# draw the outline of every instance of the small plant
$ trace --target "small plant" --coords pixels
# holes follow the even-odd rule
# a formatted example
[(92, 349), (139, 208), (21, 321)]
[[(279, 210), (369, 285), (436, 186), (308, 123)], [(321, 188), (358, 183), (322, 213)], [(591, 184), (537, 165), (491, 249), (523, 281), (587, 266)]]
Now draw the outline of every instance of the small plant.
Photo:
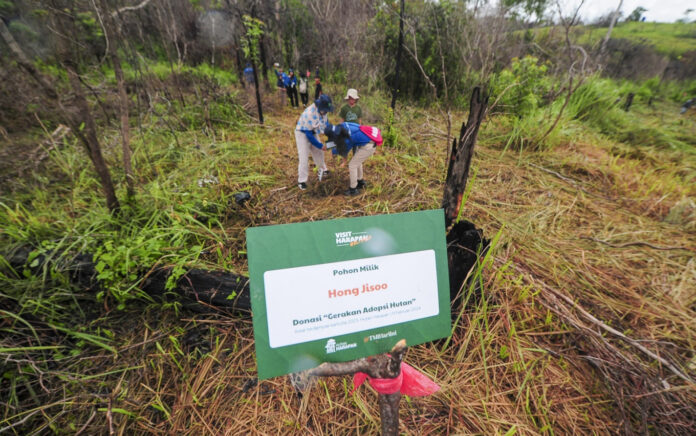
[(491, 83), (491, 96), (493, 101), (498, 101), (498, 105), (502, 106), (503, 111), (514, 114), (521, 117), (529, 114), (542, 105), (543, 97), (551, 89), (551, 80), (547, 74), (548, 66), (543, 64), (539, 65), (537, 57), (526, 56), (522, 59), (514, 58), (510, 67), (493, 76)]
[(394, 113), (393, 109), (389, 108), (387, 118), (387, 127), (383, 133), (384, 145), (391, 147), (395, 147), (397, 143), (398, 135), (397, 130), (394, 125)]

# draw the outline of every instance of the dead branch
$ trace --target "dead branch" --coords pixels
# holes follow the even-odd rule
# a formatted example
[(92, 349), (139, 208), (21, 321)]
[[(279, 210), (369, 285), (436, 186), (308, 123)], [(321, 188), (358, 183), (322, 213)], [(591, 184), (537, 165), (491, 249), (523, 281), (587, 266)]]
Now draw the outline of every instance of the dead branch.
[[(578, 312), (584, 318), (591, 323), (605, 331), (621, 339), (628, 344), (636, 348), (648, 356), (661, 364), (667, 368), (675, 375), (690, 384), (694, 384), (694, 381), (687, 375), (680, 370), (672, 363), (643, 346), (640, 342), (629, 337), (598, 319), (573, 300), (561, 292), (542, 282), (537, 280), (533, 281), (550, 294), (557, 299), (561, 299)], [(578, 326), (576, 322), (552, 305), (543, 304), (548, 308), (556, 313), (566, 321), (573, 325)], [(529, 272), (517, 265), (513, 267), (523, 275), (532, 276)], [(583, 329), (598, 337), (602, 338), (601, 334), (591, 329)]]
[(400, 372), (400, 365), (404, 354), (407, 348), (406, 342), (403, 338), (394, 346), (389, 354), (384, 354), (363, 358), (348, 362), (326, 362), (309, 371), (309, 375), (319, 377), (325, 377), (354, 374), (357, 372), (363, 372), (374, 378), (394, 378), (398, 376)]
[(137, 5), (133, 6), (127, 6), (120, 8), (110, 14), (114, 17), (119, 14), (130, 11), (141, 9), (148, 5), (151, 1), (152, 0), (143, 0), (142, 2)]
[[(383, 354), (360, 359), (349, 362), (324, 363), (317, 367), (307, 372), (310, 377), (323, 377), (354, 374), (358, 372), (362, 372), (373, 378), (396, 378), (400, 374), (402, 360), (407, 348), (405, 339), (402, 339), (394, 346), (389, 354)], [(398, 436), (399, 420), (399, 404), (401, 395), (398, 391), (392, 394), (378, 394), (380, 409), (382, 436)]]

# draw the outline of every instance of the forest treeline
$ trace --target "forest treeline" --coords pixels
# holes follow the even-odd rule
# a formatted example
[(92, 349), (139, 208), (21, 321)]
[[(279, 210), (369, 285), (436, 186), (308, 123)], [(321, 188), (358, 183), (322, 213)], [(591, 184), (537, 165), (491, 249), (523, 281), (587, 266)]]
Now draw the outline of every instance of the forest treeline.
[[(341, 1), (337, 0), (147, 0), (135, 1), (117, 0), (19, 0), (0, 2), (0, 16), (8, 31), (30, 59), (37, 61), (44, 73), (59, 79), (66, 64), (74, 65), (78, 75), (113, 64), (112, 52), (137, 71), (146, 61), (161, 61), (173, 66), (206, 64), (213, 70), (232, 72), (239, 78), (251, 54), (258, 58), (258, 69), (267, 87), (273, 84), (273, 63), (303, 71), (319, 68), (323, 76), (339, 83), (348, 83), (367, 91), (377, 88), (386, 90), (394, 87), (400, 28), (400, 2), (376, 0)], [(398, 87), (400, 95), (418, 101), (438, 101), (448, 106), (455, 103), (465, 107), (469, 92), (475, 86), (488, 83), (493, 75), (509, 65), (513, 59), (530, 55), (548, 65), (550, 75), (564, 77), (601, 71), (613, 76), (644, 79), (651, 77), (682, 79), (695, 76), (696, 58), (692, 52), (678, 59), (668, 59), (643, 44), (623, 39), (596, 38), (580, 42), (573, 29), (581, 23), (577, 9), (564, 9), (550, 0), (506, 0), (495, 6), (474, 2), (409, 0), (404, 3), (402, 54)], [(15, 109), (15, 116), (22, 117), (20, 107), (38, 103), (32, 99), (34, 83), (11, 64), (3, 48), (4, 62), (2, 92), (3, 106)], [(5, 113), (0, 120), (7, 130), (13, 128), (12, 114)], [(251, 53), (245, 46), (255, 31), (254, 49)], [(600, 25), (617, 18), (610, 15), (596, 21)]]

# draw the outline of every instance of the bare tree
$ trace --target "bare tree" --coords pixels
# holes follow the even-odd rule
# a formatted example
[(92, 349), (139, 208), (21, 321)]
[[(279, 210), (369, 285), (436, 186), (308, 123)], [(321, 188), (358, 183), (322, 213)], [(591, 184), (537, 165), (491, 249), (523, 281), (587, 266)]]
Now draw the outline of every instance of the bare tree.
[(620, 14), (620, 11), (624, 0), (620, 0), (617, 8), (612, 15), (611, 19), (606, 35), (601, 44), (600, 53), (604, 53), (606, 49), (606, 46), (611, 36), (613, 29), (618, 18)]
[(399, 37), (397, 51), (396, 55), (395, 76), (392, 91), (391, 109), (395, 111), (395, 106), (397, 97), (399, 82), (399, 75), (401, 62), (402, 48), (404, 43), (403, 39), (404, 12), (405, 0), (401, 0), (399, 20)]
[(128, 11), (140, 9), (147, 5), (150, 0), (143, 1), (140, 5), (133, 7), (125, 7), (113, 12), (109, 12), (106, 0), (102, 0), (101, 3), (102, 14), (95, 3), (92, 3), (102, 26), (106, 40), (107, 52), (111, 60), (117, 84), (119, 105), (121, 135), (122, 141), (122, 156), (127, 188), (127, 197), (132, 198), (134, 194), (134, 178), (131, 160), (129, 108), (129, 101), (125, 84), (125, 79), (118, 50), (117, 40), (125, 41), (120, 30), (120, 26), (117, 20), (118, 14)]
[[(0, 35), (8, 46), (20, 65), (34, 78), (41, 87), (45, 95), (59, 106), (61, 115), (66, 123), (84, 146), (93, 164), (101, 183), (108, 209), (112, 212), (117, 212), (120, 208), (111, 177), (102, 154), (95, 123), (81, 85), (80, 80), (65, 37), (61, 35), (60, 42), (60, 56), (67, 73), (70, 86), (74, 94), (74, 105), (65, 105), (52, 83), (36, 69), (16, 41), (0, 18)], [(70, 33), (67, 22), (70, 18), (67, 12), (57, 9), (62, 16), (55, 16), (57, 24), (55, 28), (65, 35)]]
[[(579, 45), (575, 45), (571, 40), (570, 34), (571, 28), (579, 22), (579, 12), (583, 5), (585, 0), (581, 0), (578, 5), (570, 16), (564, 17), (560, 1), (556, 0), (557, 11), (559, 15), (559, 19), (564, 29), (568, 67), (567, 76), (567, 84), (561, 89), (566, 91), (566, 97), (556, 117), (548, 129), (537, 140), (538, 143), (545, 138), (554, 130), (561, 118), (573, 94), (582, 84), (585, 78), (588, 55), (584, 48)], [(581, 60), (576, 59), (575, 52), (578, 51), (583, 55)]]

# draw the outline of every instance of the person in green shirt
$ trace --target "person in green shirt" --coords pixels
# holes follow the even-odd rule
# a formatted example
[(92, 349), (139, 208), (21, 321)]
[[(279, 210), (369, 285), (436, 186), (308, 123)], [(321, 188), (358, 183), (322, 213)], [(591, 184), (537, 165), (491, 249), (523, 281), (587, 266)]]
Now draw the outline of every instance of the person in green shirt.
[(362, 118), (362, 111), (360, 107), (357, 103), (359, 99), (358, 92), (357, 90), (352, 88), (348, 90), (345, 98), (346, 104), (342, 106), (340, 110), (339, 115), (343, 122), (350, 122), (354, 123), (361, 124)]
[[(358, 91), (352, 88), (347, 91), (346, 97), (343, 99), (347, 102), (341, 108), (339, 112), (339, 116), (343, 122), (349, 122), (359, 124), (361, 124), (362, 118), (362, 111), (360, 107), (357, 103), (359, 99)], [(341, 157), (340, 155), (336, 155), (336, 159), (339, 161), (338, 166), (342, 168), (346, 165), (347, 157), (345, 156)], [(353, 149), (353, 153), (355, 153), (355, 149)]]

